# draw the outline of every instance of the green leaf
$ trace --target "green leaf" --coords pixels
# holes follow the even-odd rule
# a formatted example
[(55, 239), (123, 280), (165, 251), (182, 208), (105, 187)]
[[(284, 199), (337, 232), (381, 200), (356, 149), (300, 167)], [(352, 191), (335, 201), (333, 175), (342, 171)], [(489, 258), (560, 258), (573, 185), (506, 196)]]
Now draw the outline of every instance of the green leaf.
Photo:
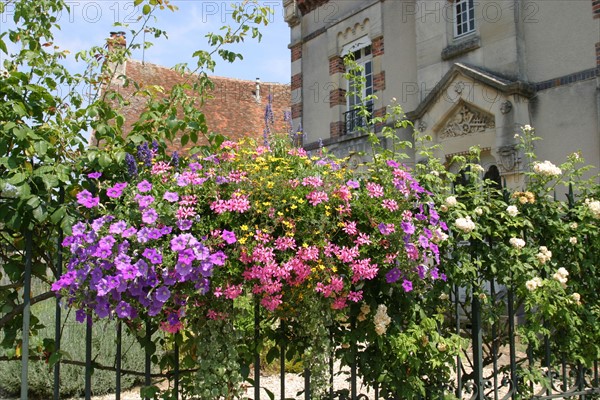
[(182, 147), (186, 145), (189, 141), (189, 134), (183, 134), (180, 141)]
[(111, 164), (111, 158), (109, 154), (107, 153), (101, 153), (98, 161), (101, 167), (106, 168)]
[(266, 356), (266, 360), (269, 364), (271, 363), (279, 356), (280, 352), (278, 348), (276, 347), (274, 347), (270, 349)]
[(27, 174), (26, 174), (22, 172), (16, 172), (7, 182), (13, 185), (18, 185), (24, 182), (27, 178)]
[(148, 15), (151, 11), (151, 6), (147, 4), (146, 3), (143, 7), (143, 13), (144, 15)]
[(40, 200), (39, 197), (34, 195), (35, 196), (30, 197), (28, 201), (25, 203), (28, 205), (33, 209), (37, 208), (40, 204)]

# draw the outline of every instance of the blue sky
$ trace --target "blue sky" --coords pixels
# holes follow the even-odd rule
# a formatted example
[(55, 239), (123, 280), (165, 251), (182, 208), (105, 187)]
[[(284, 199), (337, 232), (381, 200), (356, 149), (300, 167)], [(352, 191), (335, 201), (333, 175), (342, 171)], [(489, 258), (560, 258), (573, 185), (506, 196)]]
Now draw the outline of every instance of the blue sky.
[[(223, 25), (234, 23), (231, 19), (232, 1), (210, 0), (172, 0), (171, 3), (179, 8), (175, 13), (168, 10), (158, 11), (155, 19), (149, 24), (167, 32), (168, 40), (164, 38), (156, 39), (149, 35), (146, 39), (155, 44), (147, 50), (136, 52), (133, 58), (169, 67), (184, 62), (196, 65), (191, 56), (194, 51), (199, 49), (210, 50), (205, 35), (210, 32), (218, 32)], [(260, 3), (273, 9), (274, 13), (270, 18), (269, 26), (262, 26), (263, 40), (259, 43), (250, 38), (240, 47), (231, 49), (243, 54), (244, 58), (231, 64), (218, 58), (214, 75), (253, 80), (259, 77), (264, 82), (288, 83), (290, 79), (289, 29), (283, 18), (283, 8), (281, 0), (260, 0)], [(56, 34), (55, 44), (71, 51), (71, 54), (104, 43), (110, 31), (121, 30), (127, 31), (141, 27), (138, 17), (142, 14), (142, 8), (133, 6), (133, 1), (105, 0), (86, 1), (82, 0), (65, 0), (71, 6), (71, 13), (62, 15), (59, 20), (62, 30)], [(0, 25), (5, 25), (11, 18), (9, 9), (1, 16)], [(114, 22), (129, 23), (129, 28), (113, 27)], [(70, 59), (74, 68), (82, 68), (74, 66), (74, 60)]]

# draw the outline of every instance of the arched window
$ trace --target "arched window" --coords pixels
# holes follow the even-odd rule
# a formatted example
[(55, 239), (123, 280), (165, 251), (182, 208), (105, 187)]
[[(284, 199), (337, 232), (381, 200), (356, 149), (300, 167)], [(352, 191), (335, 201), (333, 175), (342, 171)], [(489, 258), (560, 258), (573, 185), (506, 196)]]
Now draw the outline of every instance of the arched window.
[(502, 185), (500, 172), (497, 166), (495, 165), (491, 165), (488, 169), (484, 175), (484, 181), (488, 180), (491, 181), (490, 187), (494, 188), (499, 190), (502, 189)]

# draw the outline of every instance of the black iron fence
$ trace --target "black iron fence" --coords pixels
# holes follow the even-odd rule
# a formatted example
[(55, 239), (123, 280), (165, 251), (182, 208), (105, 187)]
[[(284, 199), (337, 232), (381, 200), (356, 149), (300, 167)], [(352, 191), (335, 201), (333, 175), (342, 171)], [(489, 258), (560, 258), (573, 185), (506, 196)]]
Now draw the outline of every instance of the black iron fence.
[[(453, 378), (441, 390), (431, 390), (435, 394), (424, 398), (441, 399), (453, 398), (477, 400), (532, 399), (540, 400), (559, 399), (574, 399), (585, 400), (600, 399), (600, 372), (597, 360), (591, 365), (584, 365), (563, 352), (557, 356), (553, 350), (555, 339), (561, 335), (560, 331), (539, 336), (544, 350), (534, 352), (530, 346), (522, 342), (517, 330), (519, 325), (527, 321), (528, 315), (518, 298), (514, 287), (498, 284), (494, 278), (486, 279), (483, 273), (469, 284), (452, 287), (450, 299), (453, 305), (453, 313), (447, 316), (454, 332), (469, 340), (469, 345), (455, 360)], [(114, 371), (115, 400), (120, 400), (122, 393), (121, 377), (127, 374), (143, 377), (144, 384), (148, 386), (158, 379), (168, 380), (177, 399), (183, 398), (179, 393), (181, 377), (190, 372), (179, 369), (179, 349), (176, 344), (173, 350), (175, 363), (173, 369), (166, 373), (153, 371), (151, 353), (146, 349), (144, 371), (125, 370), (122, 366), (122, 322), (116, 322), (116, 353), (114, 364), (108, 366), (95, 363), (92, 352), (92, 343), (95, 332), (90, 316), (87, 316), (84, 360), (71, 360), (63, 359), (54, 365), (53, 399), (61, 399), (60, 384), (62, 364), (76, 365), (85, 369), (85, 399), (91, 399), (93, 370), (104, 369)], [(329, 362), (330, 386), (327, 399), (381, 399), (377, 385), (359, 380), (356, 363), (350, 363), (347, 373), (348, 378), (346, 388), (334, 387), (335, 358), (332, 352)], [(29, 338), (32, 253), (32, 237), (30, 233), (26, 238), (22, 352), (21, 399), (28, 399)], [(281, 399), (296, 398), (310, 399), (311, 371), (304, 370), (304, 393), (290, 393), (286, 388), (286, 349), (284, 344), (279, 344), (280, 360), (279, 393), (274, 396)], [(261, 355), (255, 353), (253, 380), (253, 400), (270, 397), (261, 392)], [(56, 308), (55, 346), (57, 350), (61, 348), (61, 304), (57, 299)], [(258, 302), (254, 306), (254, 341), (259, 342), (262, 336), (260, 310)], [(61, 275), (62, 255), (58, 244), (57, 274)], [(531, 371), (538, 371), (544, 379), (532, 379)], [(145, 328), (151, 335), (157, 330), (148, 323)], [(493, 314), (483, 310), (483, 303), (494, 309)], [(62, 234), (58, 234), (58, 243), (62, 243)], [(285, 330), (285, 325), (281, 323), (279, 329)], [(491, 240), (487, 245), (492, 246)]]

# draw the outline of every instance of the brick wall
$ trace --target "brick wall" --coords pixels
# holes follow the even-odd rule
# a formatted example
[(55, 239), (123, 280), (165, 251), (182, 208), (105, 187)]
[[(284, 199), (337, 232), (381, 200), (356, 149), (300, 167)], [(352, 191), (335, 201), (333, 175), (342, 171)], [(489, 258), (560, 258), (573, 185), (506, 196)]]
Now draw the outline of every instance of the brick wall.
[(374, 91), (381, 91), (385, 90), (385, 71), (383, 71), (379, 73), (374, 75), (373, 80), (373, 87)]
[(298, 73), (298, 74), (293, 75), (291, 79), (291, 90), (300, 89), (302, 88), (302, 84), (303, 80), (302, 73)]
[(332, 138), (336, 138), (342, 136), (344, 133), (345, 128), (344, 123), (343, 121), (338, 121), (336, 122), (331, 122), (330, 125), (330, 137)]
[(592, 0), (592, 10), (594, 19), (600, 18), (600, 0)]
[(379, 56), (384, 54), (384, 40), (383, 35), (379, 37), (375, 38), (372, 43), (372, 53), (374, 57)]
[(343, 58), (340, 56), (335, 56), (329, 59), (329, 76), (333, 75), (337, 73), (343, 73), (345, 72), (345, 68)]
[(302, 58), (302, 43), (299, 43), (291, 47), (291, 62), (293, 62)]
[(330, 91), (329, 97), (329, 101), (330, 107), (333, 107), (338, 105), (342, 105), (346, 104), (346, 90), (339, 88), (334, 90)]
[(302, 117), (303, 109), (302, 103), (296, 103), (291, 106), (292, 119), (300, 118)]

